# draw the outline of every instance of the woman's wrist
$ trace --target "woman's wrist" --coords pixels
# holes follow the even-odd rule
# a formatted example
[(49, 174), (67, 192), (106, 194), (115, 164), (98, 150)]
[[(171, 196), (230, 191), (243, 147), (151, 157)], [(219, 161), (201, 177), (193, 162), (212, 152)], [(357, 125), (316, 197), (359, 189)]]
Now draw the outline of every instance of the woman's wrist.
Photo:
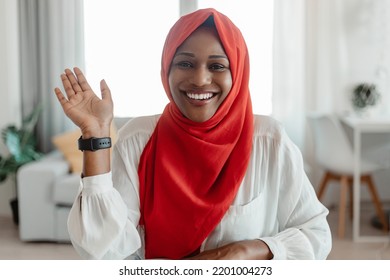
[(110, 172), (111, 171), (110, 160), (110, 152), (111, 148), (107, 149), (105, 149), (94, 151), (84, 151), (83, 154), (83, 175), (86, 177), (98, 175)]
[(253, 240), (247, 240), (239, 241), (227, 244), (221, 247), (209, 250), (204, 251), (197, 255), (185, 259), (196, 259), (203, 260), (210, 259), (218, 260), (216, 259), (245, 260), (269, 260), (273, 258), (273, 255), (267, 244), (263, 241), (259, 239)]
[(266, 243), (259, 239), (255, 239), (257, 240), (252, 240), (248, 241), (248, 246), (246, 251), (248, 256), (250, 256), (250, 259), (267, 260), (273, 259), (273, 254)]
[(102, 125), (104, 126), (99, 126), (83, 128), (81, 129), (81, 133), (82, 139), (88, 139), (93, 137), (100, 138), (106, 137), (110, 137), (110, 125)]
[[(110, 163), (111, 148), (106, 148), (104, 149), (100, 149), (92, 151), (86, 150), (84, 151), (83, 160), (83, 174), (85, 177), (97, 175), (109, 172), (111, 170)], [(81, 130), (82, 136), (81, 134), (82, 139), (89, 139), (93, 137), (97, 138), (101, 138), (110, 137), (110, 124), (106, 124), (104, 125), (91, 127), (87, 127)]]

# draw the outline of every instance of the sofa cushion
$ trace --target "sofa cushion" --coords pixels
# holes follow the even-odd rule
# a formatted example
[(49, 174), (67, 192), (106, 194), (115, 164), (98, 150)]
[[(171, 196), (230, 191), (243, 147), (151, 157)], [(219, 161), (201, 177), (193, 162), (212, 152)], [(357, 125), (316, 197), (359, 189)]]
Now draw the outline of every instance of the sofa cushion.
[(57, 207), (56, 208), (56, 213), (55, 218), (57, 222), (56, 224), (55, 233), (55, 239), (60, 242), (65, 242), (69, 243), (70, 239), (67, 226), (67, 220), (69, 215), (70, 209), (70, 208), (66, 206), (64, 207), (59, 206)]
[[(83, 154), (78, 148), (78, 140), (81, 134), (80, 129), (77, 129), (60, 134), (53, 137), (52, 141), (56, 148), (62, 153), (64, 157), (70, 165), (70, 172), (75, 173), (81, 174), (83, 166)], [(112, 124), (110, 133), (112, 139), (112, 143), (116, 143), (116, 138), (117, 130), (114, 123)]]
[(81, 174), (82, 170), (83, 157), (83, 153), (78, 150), (78, 146), (77, 141), (81, 134), (79, 129), (75, 129), (77, 130), (70, 131), (57, 135), (52, 138), (52, 141), (56, 148), (62, 153), (64, 157), (70, 165), (70, 172)]
[(56, 205), (65, 206), (71, 206), (73, 203), (78, 193), (79, 188), (81, 179), (80, 174), (72, 173), (73, 174), (68, 174), (65, 176), (58, 178), (54, 184), (53, 193), (53, 198), (54, 202)]

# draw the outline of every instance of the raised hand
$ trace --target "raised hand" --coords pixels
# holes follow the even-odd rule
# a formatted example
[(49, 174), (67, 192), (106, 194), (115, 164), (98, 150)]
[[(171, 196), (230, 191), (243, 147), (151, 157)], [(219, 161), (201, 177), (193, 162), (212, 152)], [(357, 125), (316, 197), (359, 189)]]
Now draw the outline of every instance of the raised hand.
[(113, 103), (110, 90), (104, 80), (100, 81), (101, 99), (96, 95), (91, 88), (82, 72), (79, 68), (74, 68), (74, 73), (70, 69), (66, 69), (64, 74), (61, 75), (62, 83), (66, 93), (67, 99), (59, 88), (55, 88), (55, 93), (66, 115), (80, 128), (84, 138), (93, 137), (103, 137), (108, 135), (111, 122), (113, 118)]

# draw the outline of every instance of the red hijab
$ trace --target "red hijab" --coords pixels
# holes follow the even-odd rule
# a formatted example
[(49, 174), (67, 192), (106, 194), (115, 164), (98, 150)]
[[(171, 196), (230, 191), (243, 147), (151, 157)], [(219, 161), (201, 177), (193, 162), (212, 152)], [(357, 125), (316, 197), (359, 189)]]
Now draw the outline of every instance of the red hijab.
[[(239, 29), (224, 15), (213, 9), (203, 9), (181, 17), (171, 29), (166, 39), (163, 51), (161, 75), (164, 88), (170, 101), (160, 118), (154, 131), (141, 156), (138, 172), (139, 176), (141, 218), (140, 223), (145, 228), (145, 258), (153, 258), (180, 259), (197, 251), (205, 239), (219, 223), (231, 204), (245, 175), (251, 154), (253, 130), (253, 116), (248, 86), (249, 74), (249, 60), (246, 44)], [(231, 90), (212, 118), (202, 123), (194, 122), (184, 117), (174, 102), (169, 87), (168, 78), (171, 62), (178, 47), (209, 17), (213, 17), (216, 29), (230, 62), (230, 69), (233, 82)]]

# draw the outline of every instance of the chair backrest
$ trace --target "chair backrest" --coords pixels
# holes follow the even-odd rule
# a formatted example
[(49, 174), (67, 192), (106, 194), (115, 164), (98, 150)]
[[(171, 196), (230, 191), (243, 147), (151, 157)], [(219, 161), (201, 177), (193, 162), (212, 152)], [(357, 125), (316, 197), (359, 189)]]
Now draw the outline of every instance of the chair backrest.
[(353, 165), (353, 154), (352, 147), (342, 126), (339, 120), (336, 116), (320, 114), (307, 115), (307, 117), (314, 133), (315, 153), (318, 164), (327, 169), (337, 172), (351, 172)]

